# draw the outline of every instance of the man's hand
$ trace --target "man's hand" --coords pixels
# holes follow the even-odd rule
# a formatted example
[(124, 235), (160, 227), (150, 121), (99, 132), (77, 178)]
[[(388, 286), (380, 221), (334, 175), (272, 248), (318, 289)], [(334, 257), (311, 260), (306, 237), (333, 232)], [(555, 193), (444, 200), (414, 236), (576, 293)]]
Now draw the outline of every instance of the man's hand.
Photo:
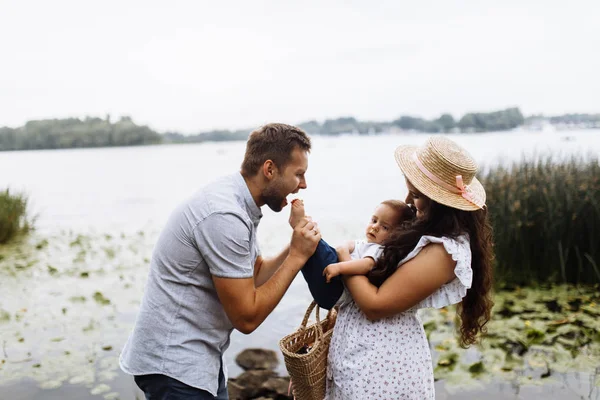
[(324, 269), (323, 274), (326, 278), (326, 282), (329, 283), (331, 279), (341, 274), (341, 267), (339, 263), (335, 263), (329, 265)]
[(306, 262), (315, 251), (318, 244), (321, 239), (321, 235), (316, 222), (314, 222), (308, 217), (304, 217), (295, 225), (290, 245), (289, 256)]

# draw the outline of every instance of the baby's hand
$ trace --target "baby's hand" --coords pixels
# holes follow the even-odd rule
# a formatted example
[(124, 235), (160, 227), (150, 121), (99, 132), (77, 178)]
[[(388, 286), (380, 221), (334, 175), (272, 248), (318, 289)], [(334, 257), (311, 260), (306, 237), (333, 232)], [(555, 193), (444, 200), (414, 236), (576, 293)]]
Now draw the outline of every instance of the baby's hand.
[(323, 274), (326, 278), (326, 282), (329, 283), (331, 279), (341, 274), (341, 269), (339, 263), (335, 263), (329, 265), (324, 269)]
[(300, 199), (294, 199), (291, 203), (291, 207), (289, 221), (290, 227), (294, 228), (300, 220), (305, 217), (305, 211), (303, 201)]

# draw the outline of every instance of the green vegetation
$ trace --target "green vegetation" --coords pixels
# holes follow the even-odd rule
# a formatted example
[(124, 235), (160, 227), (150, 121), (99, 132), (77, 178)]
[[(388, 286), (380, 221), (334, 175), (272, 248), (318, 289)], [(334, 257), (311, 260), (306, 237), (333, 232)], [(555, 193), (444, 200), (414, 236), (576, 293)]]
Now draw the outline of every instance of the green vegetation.
[(488, 113), (469, 113), (462, 117), (457, 125), (463, 132), (476, 132), (501, 131), (513, 129), (523, 124), (524, 122), (524, 118), (521, 112), (518, 108), (512, 108), (504, 110)]
[(600, 114), (564, 114), (566, 115), (546, 117), (542, 115), (534, 115), (530, 116), (525, 119), (525, 124), (532, 125), (545, 121), (553, 125), (556, 125), (560, 127), (592, 128), (600, 128)]
[(399, 130), (433, 133), (456, 132), (474, 132), (503, 131), (516, 128), (524, 123), (524, 118), (519, 108), (511, 108), (504, 110), (486, 113), (468, 113), (457, 122), (451, 114), (443, 114), (438, 118), (430, 120), (412, 116), (403, 116), (391, 122), (369, 122), (359, 121), (351, 117), (347, 117), (330, 120), (326, 120), (322, 125), (315, 121), (311, 121), (298, 125), (311, 134), (332, 135), (347, 133), (370, 134), (389, 131), (394, 129)]
[(496, 281), (512, 284), (524, 284), (544, 282), (593, 283), (600, 282), (600, 189), (600, 166), (597, 158), (573, 158), (565, 160), (555, 160), (550, 155), (536, 160), (524, 160), (509, 167), (493, 168), (482, 180), (487, 192), (487, 202), (494, 227), (495, 247), (497, 258)]
[(546, 378), (572, 371), (587, 373), (591, 381), (598, 378), (600, 372), (597, 368), (600, 357), (600, 297), (598, 285), (550, 285), (543, 287), (516, 288), (495, 292), (494, 297), (494, 306), (491, 319), (487, 325), (488, 330), (480, 344), (476, 347), (479, 359), (474, 359), (472, 348), (470, 358), (466, 350), (459, 347), (455, 337), (456, 308), (452, 306), (439, 310), (423, 310), (422, 318), (427, 336), (434, 350), (435, 379), (444, 379), (447, 383), (462, 385), (475, 380), (506, 379), (516, 385), (542, 383)]
[(216, 130), (193, 135), (185, 135), (174, 132), (168, 132), (163, 135), (163, 143), (198, 143), (208, 141), (233, 141), (240, 140), (247, 141), (250, 131), (251, 130), (239, 130), (235, 131), (221, 130)]
[(330, 135), (349, 134), (347, 133), (368, 134), (379, 133), (389, 131), (392, 124), (388, 122), (377, 122), (359, 121), (352, 117), (343, 117), (335, 119), (327, 119), (321, 125), (319, 122), (312, 120), (297, 125), (309, 134)]
[(75, 118), (32, 121), (28, 122), (22, 127), (14, 129), (6, 127), (0, 129), (0, 150), (51, 149), (117, 146), (129, 146), (161, 143), (162, 139), (160, 135), (146, 126), (138, 126), (128, 117), (123, 117), (115, 123), (111, 123), (110, 118), (102, 119), (89, 117), (83, 120)]
[(26, 233), (30, 228), (30, 223), (27, 219), (27, 198), (22, 194), (14, 194), (10, 193), (9, 188), (0, 192), (0, 245), (5, 243), (22, 233)]

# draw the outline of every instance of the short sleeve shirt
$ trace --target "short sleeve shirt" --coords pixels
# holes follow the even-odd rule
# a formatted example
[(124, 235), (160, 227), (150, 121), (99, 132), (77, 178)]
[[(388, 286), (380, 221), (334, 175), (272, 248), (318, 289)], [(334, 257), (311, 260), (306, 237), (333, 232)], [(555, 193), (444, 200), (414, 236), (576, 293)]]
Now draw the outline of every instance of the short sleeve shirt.
[[(354, 245), (355, 243), (354, 250), (349, 254), (352, 260), (362, 259), (368, 257), (372, 257), (376, 262), (380, 256), (381, 257), (384, 248), (382, 245), (375, 243), (370, 243), (364, 240), (355, 240)], [(350, 292), (345, 287), (342, 296), (338, 299), (337, 304), (340, 305), (345, 304), (353, 301)]]
[(370, 243), (366, 241), (362, 240), (355, 240), (355, 244), (354, 251), (349, 255), (353, 259), (360, 259), (370, 257), (377, 261), (381, 255), (383, 251), (383, 246), (379, 244), (375, 243)]
[(205, 390), (216, 396), (223, 353), (229, 345), (232, 326), (218, 298), (212, 277), (237, 278), (249, 278), (253, 276), (255, 260), (260, 254), (257, 243), (257, 229), (262, 213), (254, 201), (242, 175), (237, 173), (209, 184), (181, 205), (172, 213), (157, 242), (152, 256), (147, 283), (134, 328), (121, 354), (120, 365), (124, 372), (134, 375), (161, 374), (169, 376), (191, 386)]

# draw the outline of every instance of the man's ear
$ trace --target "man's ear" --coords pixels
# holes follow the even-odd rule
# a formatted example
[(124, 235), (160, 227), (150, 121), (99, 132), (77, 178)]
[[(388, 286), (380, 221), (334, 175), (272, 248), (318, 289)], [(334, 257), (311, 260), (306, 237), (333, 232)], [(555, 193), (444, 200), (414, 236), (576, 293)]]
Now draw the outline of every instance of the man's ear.
[(262, 168), (263, 174), (267, 180), (272, 180), (275, 176), (278, 171), (276, 166), (273, 161), (269, 159), (264, 162)]

